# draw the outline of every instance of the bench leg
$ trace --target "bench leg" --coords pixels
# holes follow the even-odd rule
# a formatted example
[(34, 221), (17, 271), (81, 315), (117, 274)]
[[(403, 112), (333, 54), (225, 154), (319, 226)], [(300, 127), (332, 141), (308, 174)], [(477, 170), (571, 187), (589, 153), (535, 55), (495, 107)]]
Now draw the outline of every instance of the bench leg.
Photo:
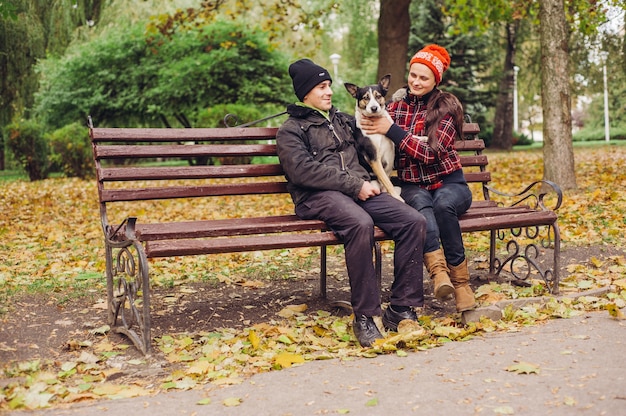
[(122, 242), (106, 241), (106, 266), (108, 313), (108, 322), (111, 327), (112, 331), (126, 335), (143, 354), (149, 354), (151, 347), (150, 292), (149, 284), (148, 263), (141, 243), (128, 241)]
[(375, 261), (375, 271), (378, 284), (379, 293), (381, 293), (382, 287), (382, 255), (381, 246), (379, 241), (377, 241), (376, 240), (374, 249)]
[[(538, 274), (551, 294), (558, 294), (559, 290), (560, 248), (560, 234), (557, 222), (550, 225), (531, 226), (506, 230), (495, 230), (491, 232), (489, 274), (497, 277), (505, 267), (512, 276), (514, 282), (528, 284), (532, 274)], [(552, 264), (542, 265), (538, 260), (541, 254), (541, 248), (546, 249), (553, 247)], [(511, 236), (506, 243), (506, 251), (499, 257), (495, 247), (498, 241), (504, 242), (507, 236)]]
[(551, 293), (556, 295), (559, 294), (560, 264), (560, 231), (556, 220), (552, 227), (554, 234), (554, 256), (553, 261), (554, 267), (553, 284), (552, 288)]
[(489, 275), (492, 276), (496, 275), (495, 269), (497, 263), (496, 256), (497, 234), (497, 230), (490, 230), (490, 238), (489, 261)]
[(320, 247), (320, 296), (325, 300), (327, 296), (327, 246), (324, 245)]

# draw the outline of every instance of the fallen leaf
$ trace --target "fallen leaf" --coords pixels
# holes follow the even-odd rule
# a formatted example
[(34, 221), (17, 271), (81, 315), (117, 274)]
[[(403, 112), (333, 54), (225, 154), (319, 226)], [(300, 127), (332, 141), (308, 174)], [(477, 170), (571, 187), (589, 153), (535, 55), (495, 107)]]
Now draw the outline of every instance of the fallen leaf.
[(274, 360), (276, 364), (280, 365), (282, 368), (286, 368), (291, 367), (295, 363), (302, 363), (305, 361), (303, 356), (297, 354), (286, 352), (284, 352), (277, 355)]
[(617, 320), (621, 320), (626, 319), (626, 315), (618, 308), (616, 304), (612, 303), (610, 303), (605, 306), (605, 307), (608, 311), (609, 315), (613, 318)]
[(243, 401), (239, 398), (234, 397), (225, 398), (223, 402), (224, 406), (231, 407), (239, 406), (242, 402)]
[(518, 374), (539, 374), (540, 370), (539, 366), (531, 363), (525, 362), (520, 362), (510, 366), (505, 369), (510, 372), (514, 372)]

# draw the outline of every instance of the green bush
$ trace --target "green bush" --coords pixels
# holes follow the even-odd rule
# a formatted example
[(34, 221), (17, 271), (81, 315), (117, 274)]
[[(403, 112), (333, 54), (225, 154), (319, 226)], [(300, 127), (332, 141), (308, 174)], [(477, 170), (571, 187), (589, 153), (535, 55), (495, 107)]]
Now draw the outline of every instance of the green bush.
[(522, 133), (517, 132), (513, 132), (513, 145), (516, 146), (529, 145), (533, 144), (533, 139), (530, 137)]
[(12, 123), (6, 127), (5, 135), (8, 147), (21, 167), (27, 172), (31, 181), (39, 180), (47, 178), (50, 168), (48, 143), (44, 137), (44, 130), (42, 125), (37, 122), (28, 120), (21, 121)]
[(50, 58), (40, 62), (41, 86), (36, 96), (35, 113), (48, 125), (55, 129), (71, 123), (83, 121), (90, 114), (97, 126), (178, 126), (187, 127), (185, 121), (202, 108), (224, 103), (244, 103), (253, 107), (269, 104), (284, 105), (294, 99), (287, 70), (288, 62), (284, 52), (272, 48), (266, 32), (248, 25), (231, 22), (218, 21), (193, 30), (176, 32), (172, 37), (159, 34), (147, 35), (145, 21), (113, 33), (109, 32), (87, 43), (73, 45), (64, 56), (57, 59)]
[[(253, 105), (233, 104), (220, 104), (211, 107), (200, 112), (197, 117), (195, 127), (226, 127), (224, 123), (224, 117), (229, 114), (235, 117), (233, 118), (229, 118), (227, 121), (230, 127), (240, 124), (243, 124), (257, 120), (263, 117), (260, 112), (257, 106)], [(262, 124), (258, 124), (257, 126), (262, 126)]]
[(55, 131), (48, 136), (52, 152), (50, 159), (54, 165), (60, 169), (66, 176), (71, 177), (87, 178), (94, 176), (94, 164), (91, 145), (89, 138), (88, 129), (79, 123), (72, 123), (61, 128)]
[[(573, 134), (573, 141), (579, 141), (583, 142), (588, 141), (600, 141), (605, 140), (605, 131), (603, 127), (601, 128), (583, 129)], [(626, 140), (626, 127), (611, 127), (609, 131), (610, 140)]]

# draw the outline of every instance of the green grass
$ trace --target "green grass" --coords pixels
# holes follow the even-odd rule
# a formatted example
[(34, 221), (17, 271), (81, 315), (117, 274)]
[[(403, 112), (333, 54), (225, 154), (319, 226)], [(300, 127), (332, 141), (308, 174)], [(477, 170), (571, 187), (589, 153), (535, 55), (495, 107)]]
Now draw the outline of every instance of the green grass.
[[(573, 141), (573, 147), (581, 148), (584, 147), (593, 147), (597, 148), (605, 146), (626, 146), (626, 140), (613, 140), (608, 143), (603, 140), (591, 140), (589, 141)], [(513, 149), (514, 151), (521, 150), (530, 150), (539, 149), (543, 148), (543, 141), (536, 141), (529, 145), (524, 145), (514, 146)]]
[(0, 181), (11, 181), (24, 179), (25, 180), (29, 180), (28, 176), (25, 172), (21, 171), (13, 170), (0, 170)]

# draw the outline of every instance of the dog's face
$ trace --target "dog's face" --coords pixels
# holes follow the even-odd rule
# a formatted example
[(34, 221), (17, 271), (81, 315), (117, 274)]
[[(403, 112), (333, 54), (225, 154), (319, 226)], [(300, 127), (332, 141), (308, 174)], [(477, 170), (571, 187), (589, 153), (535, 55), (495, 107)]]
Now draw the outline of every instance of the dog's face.
[(374, 116), (381, 115), (385, 109), (385, 97), (389, 87), (391, 75), (387, 74), (381, 78), (378, 84), (361, 87), (351, 83), (345, 83), (344, 85), (348, 92), (357, 100), (356, 105), (356, 110), (367, 116)]

